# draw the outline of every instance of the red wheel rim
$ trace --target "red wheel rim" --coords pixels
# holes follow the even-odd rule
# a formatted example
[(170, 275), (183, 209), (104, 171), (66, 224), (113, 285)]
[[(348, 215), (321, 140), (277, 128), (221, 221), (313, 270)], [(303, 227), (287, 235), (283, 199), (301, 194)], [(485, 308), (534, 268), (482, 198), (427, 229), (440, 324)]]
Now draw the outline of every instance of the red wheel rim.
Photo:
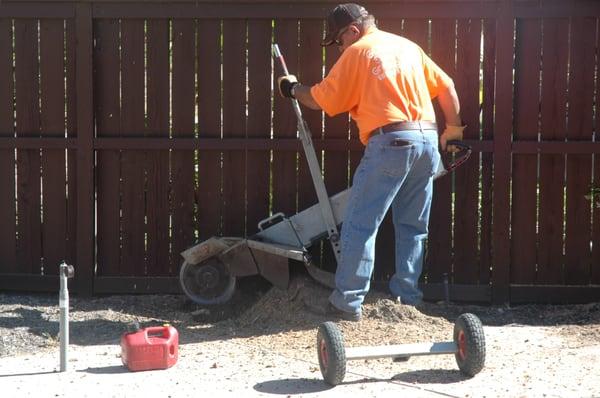
[(320, 351), (321, 362), (324, 368), (327, 368), (328, 362), (328, 356), (326, 343), (323, 339), (320, 343), (320, 347), (319, 351)]
[(458, 334), (458, 353), (461, 359), (464, 361), (467, 355), (466, 340), (466, 336), (463, 330), (460, 330)]

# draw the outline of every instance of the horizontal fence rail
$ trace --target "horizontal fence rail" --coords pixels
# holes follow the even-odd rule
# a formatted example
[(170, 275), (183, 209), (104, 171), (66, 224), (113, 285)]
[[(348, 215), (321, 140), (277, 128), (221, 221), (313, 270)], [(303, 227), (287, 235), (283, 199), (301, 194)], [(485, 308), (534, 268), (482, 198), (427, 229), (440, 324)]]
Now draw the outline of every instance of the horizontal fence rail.
[[(337, 49), (318, 45), (325, 31), (324, 17), (335, 1), (187, 1), (22, 0), (0, 2), (0, 92), (8, 94), (0, 97), (0, 186), (0, 289), (39, 291), (56, 290), (58, 265), (63, 260), (76, 265), (76, 290), (79, 294), (179, 292), (177, 279), (181, 251), (212, 236), (247, 236), (255, 233), (258, 221), (278, 211), (291, 215), (317, 202), (296, 129), (296, 119), (290, 103), (273, 92), (279, 72), (271, 61), (271, 43), (279, 43), (291, 71), (308, 85), (322, 80), (340, 55)], [(427, 299), (442, 299), (448, 282), (451, 299), (484, 302), (582, 302), (600, 299), (600, 196), (591, 194), (600, 184), (600, 141), (597, 136), (600, 2), (589, 0), (424, 0), (368, 1), (363, 5), (376, 16), (380, 28), (404, 36), (420, 45), (453, 79), (460, 98), (466, 142), (474, 148), (472, 157), (451, 175), (436, 182), (422, 284)], [(348, 114), (331, 117), (309, 110), (304, 115), (310, 127), (329, 194), (348, 188), (363, 150)], [(378, 236), (374, 284), (383, 288), (394, 271), (394, 232), (390, 217), (385, 218)], [(335, 271), (335, 259), (326, 242), (310, 249), (314, 262), (326, 270)], [(444, 126), (443, 114), (436, 108), (439, 125)]]

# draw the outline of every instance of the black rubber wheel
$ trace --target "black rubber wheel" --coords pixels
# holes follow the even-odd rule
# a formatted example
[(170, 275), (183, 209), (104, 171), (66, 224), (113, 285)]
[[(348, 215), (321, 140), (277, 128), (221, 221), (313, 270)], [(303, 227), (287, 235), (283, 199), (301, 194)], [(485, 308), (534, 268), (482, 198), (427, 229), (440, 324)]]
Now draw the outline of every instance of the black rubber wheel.
[(346, 358), (343, 337), (338, 327), (332, 322), (324, 322), (318, 327), (317, 342), (317, 351), (319, 362), (321, 372), (325, 382), (333, 386), (340, 384), (344, 380), (346, 369)]
[(485, 362), (486, 353), (485, 342), (485, 337), (482, 323), (476, 315), (470, 313), (466, 313), (459, 316), (454, 325), (454, 342), (456, 343), (458, 350), (455, 355), (456, 361), (461, 372), (466, 375), (473, 377), (483, 369)]
[(234, 295), (236, 284), (236, 278), (229, 273), (229, 268), (215, 257), (211, 257), (198, 264), (190, 264), (184, 261), (181, 267), (179, 280), (183, 291), (193, 302), (203, 305), (213, 305), (222, 304), (228, 301)]

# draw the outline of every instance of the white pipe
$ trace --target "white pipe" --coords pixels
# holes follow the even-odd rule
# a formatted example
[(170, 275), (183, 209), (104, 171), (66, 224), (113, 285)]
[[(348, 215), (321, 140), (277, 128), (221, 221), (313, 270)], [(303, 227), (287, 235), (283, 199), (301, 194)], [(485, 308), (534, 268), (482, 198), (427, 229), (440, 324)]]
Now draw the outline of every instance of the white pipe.
[(59, 340), (60, 338), (60, 371), (63, 372), (67, 371), (67, 363), (68, 359), (67, 350), (69, 342), (69, 326), (68, 322), (69, 312), (69, 297), (67, 283), (69, 275), (68, 265), (63, 262), (59, 267), (60, 290), (59, 295), (60, 323)]

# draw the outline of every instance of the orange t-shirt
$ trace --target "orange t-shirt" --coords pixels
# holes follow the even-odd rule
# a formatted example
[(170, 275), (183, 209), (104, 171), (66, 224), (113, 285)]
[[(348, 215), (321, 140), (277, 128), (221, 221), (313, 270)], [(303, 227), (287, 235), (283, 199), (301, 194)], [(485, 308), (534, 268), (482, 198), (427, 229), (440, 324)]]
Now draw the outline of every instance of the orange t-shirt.
[(453, 85), (452, 79), (437, 66), (423, 51), (418, 45), (402, 37), (373, 28), (370, 28), (365, 35), (344, 51), (324, 80), (311, 88), (311, 94), (319, 106), (330, 116), (349, 111), (351, 116), (357, 122), (361, 142), (366, 145), (371, 131), (386, 124), (399, 121), (435, 121), (435, 115), (431, 100), (437, 96), (440, 89)]

